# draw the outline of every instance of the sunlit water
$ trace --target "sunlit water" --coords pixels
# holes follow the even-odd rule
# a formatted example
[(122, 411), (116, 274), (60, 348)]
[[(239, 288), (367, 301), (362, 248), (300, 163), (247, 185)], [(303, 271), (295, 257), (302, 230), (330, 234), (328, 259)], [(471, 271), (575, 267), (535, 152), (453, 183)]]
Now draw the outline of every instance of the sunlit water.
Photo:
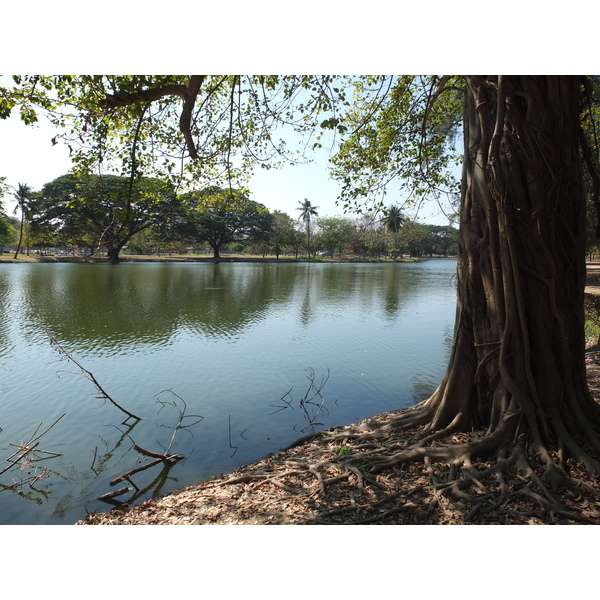
[[(307, 433), (353, 422), (395, 408), (407, 407), (431, 393), (440, 382), (449, 354), (455, 312), (454, 261), (434, 260), (403, 264), (211, 264), (2, 264), (0, 273), (0, 471), (9, 465), (5, 460), (36, 432), (40, 434), (65, 412), (65, 416), (40, 439), (37, 449), (62, 455), (30, 454), (34, 460), (0, 474), (0, 523), (71, 524), (92, 510), (107, 511), (113, 506), (96, 498), (114, 489), (109, 482), (148, 460), (133, 449), (133, 444), (162, 454), (172, 442), (171, 451), (186, 457), (167, 470), (158, 465), (131, 477), (137, 487), (117, 499), (135, 503), (234, 469), (276, 451)], [(49, 333), (81, 363), (120, 405), (143, 419), (122, 424), (126, 415), (108, 401), (98, 399), (96, 386), (50, 344)], [(305, 398), (312, 379), (323, 391), (309, 402), (314, 390)], [(26, 482), (44, 469), (46, 476), (31, 487)]]

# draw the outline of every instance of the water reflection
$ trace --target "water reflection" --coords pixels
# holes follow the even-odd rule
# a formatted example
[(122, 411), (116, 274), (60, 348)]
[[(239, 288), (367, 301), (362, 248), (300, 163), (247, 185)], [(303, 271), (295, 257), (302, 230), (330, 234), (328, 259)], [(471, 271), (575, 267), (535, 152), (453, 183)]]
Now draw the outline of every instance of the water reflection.
[[(433, 261), (413, 265), (387, 264), (139, 264), (103, 265), (69, 264), (5, 265), (0, 269), (0, 336), (3, 346), (0, 388), (0, 427), (10, 434), (0, 439), (2, 453), (9, 442), (27, 438), (35, 422), (52, 420), (65, 411), (67, 416), (51, 434), (49, 449), (63, 453), (52, 464), (51, 476), (40, 489), (46, 494), (17, 499), (0, 487), (0, 513), (5, 522), (70, 522), (82, 517), (82, 508), (104, 510), (96, 499), (111, 489), (111, 480), (135, 468), (139, 459), (135, 444), (158, 453), (169, 447), (174, 431), (179, 431), (172, 450), (186, 459), (164, 470), (159, 465), (134, 476), (135, 487), (120, 500), (135, 501), (230, 470), (277, 450), (309, 431), (350, 423), (384, 411), (410, 405), (438, 384), (447, 360), (454, 315), (453, 263)], [(89, 381), (70, 372), (49, 346), (44, 327), (89, 368), (116, 401), (142, 418), (131, 430), (120, 424), (124, 417), (111, 404), (99, 402)], [(179, 413), (164, 403), (165, 396), (186, 402), (186, 414), (203, 416), (191, 429), (178, 428)]]
[(41, 265), (27, 271), (20, 284), (30, 318), (38, 318), (69, 346), (79, 348), (93, 346), (96, 350), (116, 354), (139, 350), (150, 351), (155, 347), (171, 343), (176, 332), (183, 328), (213, 339), (234, 339), (250, 324), (262, 320), (269, 304), (283, 301), (292, 293), (287, 277), (276, 277), (277, 269), (235, 269), (234, 265), (198, 265), (170, 265), (119, 265), (117, 269), (108, 265)]
[[(250, 325), (260, 323), (272, 308), (295, 305), (300, 295), (298, 319), (306, 327), (321, 313), (347, 310), (349, 304), (362, 312), (381, 311), (391, 320), (424, 289), (422, 272), (391, 265), (245, 265), (200, 263), (191, 265), (147, 264), (111, 265), (31, 265), (18, 281), (12, 282), (13, 294), (21, 297), (32, 324), (37, 318), (68, 346), (85, 351), (92, 348), (110, 354), (145, 351), (172, 343), (174, 335), (182, 329), (210, 339), (235, 341)], [(7, 335), (4, 326), (0, 331), (3, 336)]]

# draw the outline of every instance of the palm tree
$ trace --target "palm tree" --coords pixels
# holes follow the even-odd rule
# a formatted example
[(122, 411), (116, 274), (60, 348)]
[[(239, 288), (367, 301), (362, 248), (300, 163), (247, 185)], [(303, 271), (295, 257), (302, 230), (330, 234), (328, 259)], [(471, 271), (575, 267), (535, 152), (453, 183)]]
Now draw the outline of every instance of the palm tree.
[(32, 188), (26, 184), (19, 183), (14, 195), (13, 196), (17, 202), (17, 206), (15, 208), (14, 215), (20, 207), (21, 213), (20, 236), (14, 257), (16, 260), (20, 251), (23, 238), (24, 224), (28, 211), (28, 202), (32, 194)]
[(385, 211), (385, 216), (381, 220), (389, 232), (393, 234), (395, 247), (398, 246), (397, 236), (405, 221), (405, 218), (402, 213), (402, 209), (396, 205), (390, 205)]
[(318, 216), (317, 210), (318, 206), (316, 207), (312, 206), (310, 201), (305, 198), (304, 202), (298, 201), (301, 206), (296, 209), (302, 212), (299, 219), (302, 219), (306, 225), (307, 233), (307, 254), (310, 259), (310, 224), (312, 216)]

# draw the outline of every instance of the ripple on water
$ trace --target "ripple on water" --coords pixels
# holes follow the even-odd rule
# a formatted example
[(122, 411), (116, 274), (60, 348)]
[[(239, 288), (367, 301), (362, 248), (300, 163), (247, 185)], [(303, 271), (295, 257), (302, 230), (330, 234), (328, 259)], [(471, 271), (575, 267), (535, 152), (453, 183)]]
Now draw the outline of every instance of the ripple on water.
[[(167, 477), (163, 493), (180, 486), (180, 481), (221, 472), (279, 449), (304, 433), (309, 424), (299, 402), (309, 386), (307, 368), (312, 368), (317, 382), (330, 373), (324, 392), (326, 405), (320, 416), (324, 427), (348, 423), (412, 401), (439, 378), (449, 351), (444, 340), (455, 316), (453, 290), (446, 294), (450, 269), (436, 280), (432, 268), (409, 267), (398, 265), (379, 267), (344, 265), (278, 265), (169, 265), (125, 265), (116, 269), (95, 265), (46, 265), (0, 271), (0, 369), (1, 442), (25, 440), (39, 423), (49, 424), (65, 411), (67, 415), (46, 440), (64, 456), (50, 464), (54, 471), (37, 500), (13, 503), (14, 496), (0, 495), (0, 518), (13, 522), (71, 522), (82, 516), (82, 503), (92, 510), (107, 510), (94, 499), (111, 488), (107, 482), (138, 464), (131, 442), (159, 451), (168, 445), (179, 415), (171, 405), (158, 405), (157, 393), (167, 390), (163, 399), (186, 403), (187, 413), (205, 417), (197, 426), (177, 433), (177, 450), (190, 459), (179, 463)], [(144, 418), (130, 430), (117, 408), (96, 398), (94, 385), (81, 375), (50, 346), (46, 333), (34, 317), (89, 369), (108, 392), (123, 405)], [(292, 390), (293, 406), (275, 412), (287, 390)], [(150, 472), (135, 483), (150, 485), (158, 473)]]

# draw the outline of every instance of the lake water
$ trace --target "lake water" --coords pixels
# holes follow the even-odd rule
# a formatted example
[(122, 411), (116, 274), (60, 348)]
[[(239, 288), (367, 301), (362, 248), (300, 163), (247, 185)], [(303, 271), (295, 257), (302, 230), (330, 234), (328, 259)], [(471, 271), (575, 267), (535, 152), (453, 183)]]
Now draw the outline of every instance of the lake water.
[[(35, 453), (0, 476), (0, 524), (70, 524), (92, 510), (106, 512), (114, 505), (96, 498), (127, 484), (132, 490), (116, 500), (136, 503), (235, 469), (276, 451), (307, 433), (350, 423), (395, 408), (407, 407), (430, 394), (440, 382), (449, 356), (455, 315), (454, 260), (428, 260), (417, 263), (377, 264), (238, 263), (0, 264), (0, 471), (9, 465), (5, 460), (33, 436), (37, 436), (65, 414), (40, 440)], [(130, 477), (138, 490), (126, 482), (112, 487), (109, 481), (151, 460), (134, 450), (134, 445), (162, 454), (171, 444), (171, 452), (186, 457), (169, 468), (155, 466)], [(124, 422), (126, 415), (105, 399), (98, 398), (96, 385), (50, 343), (49, 333), (89, 371), (113, 399), (142, 420)], [(323, 387), (317, 396), (310, 382)], [(30, 487), (29, 482), (38, 475), (45, 475)]]

